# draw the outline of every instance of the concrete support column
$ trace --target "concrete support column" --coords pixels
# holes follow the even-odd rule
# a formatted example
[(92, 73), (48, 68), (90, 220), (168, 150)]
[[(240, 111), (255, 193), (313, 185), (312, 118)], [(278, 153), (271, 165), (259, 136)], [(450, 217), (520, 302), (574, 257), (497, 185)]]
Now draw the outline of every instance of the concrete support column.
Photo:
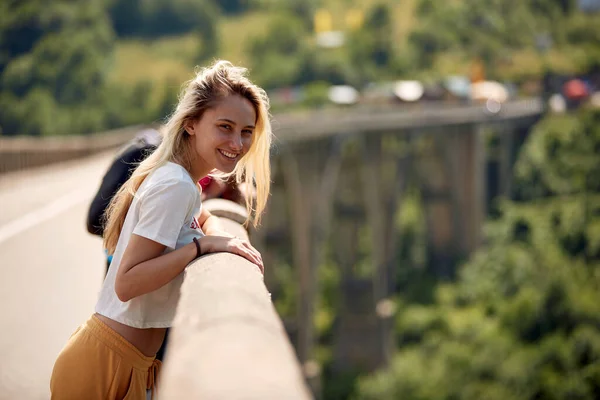
[[(338, 294), (338, 308), (334, 325), (333, 356), (333, 368), (338, 373), (373, 370), (379, 366), (379, 335), (376, 316), (373, 307), (373, 288), (372, 279), (358, 276), (356, 267), (360, 257), (359, 238), (365, 218), (363, 195), (363, 187), (361, 178), (362, 160), (353, 145), (352, 153), (344, 155), (340, 180), (334, 203), (334, 232), (331, 236), (331, 244), (335, 263), (340, 267), (340, 282)], [(352, 144), (359, 146), (357, 141)]]
[(318, 293), (317, 269), (323, 260), (323, 246), (328, 237), (330, 225), (332, 201), (336, 188), (340, 168), (342, 140), (338, 138), (329, 138), (323, 141), (310, 142), (285, 149), (285, 159), (282, 163), (282, 168), (288, 201), (293, 247), (293, 260), (298, 272), (299, 290), (298, 313), (298, 340), (297, 345), (298, 355), (303, 365), (306, 376), (316, 397), (320, 397), (320, 368), (314, 359), (314, 346), (316, 339), (313, 325), (316, 301)]
[(459, 255), (463, 257), (471, 253), (478, 248), (482, 240), (482, 228), (487, 213), (486, 198), (486, 163), (485, 132), (482, 126), (467, 126), (459, 128), (463, 131), (451, 132), (446, 148), (446, 158), (450, 173), (451, 191), (454, 219), (454, 235)]
[(469, 142), (468, 146), (470, 150), (469, 167), (470, 175), (472, 183), (469, 188), (468, 197), (470, 201), (469, 207), (472, 211), (472, 216), (469, 229), (471, 230), (468, 246), (468, 254), (474, 251), (482, 244), (483, 236), (483, 227), (487, 213), (486, 188), (487, 180), (486, 134), (484, 125), (476, 125), (473, 129), (466, 137)]
[(452, 199), (454, 190), (453, 185), (453, 174), (455, 170), (453, 151), (455, 151), (453, 141), (454, 135), (451, 131), (437, 132), (433, 131), (418, 137), (420, 152), (416, 168), (417, 181), (420, 187), (425, 217), (427, 236), (429, 263), (431, 270), (441, 277), (447, 277), (452, 276), (458, 237), (455, 232), (459, 230), (456, 225), (459, 220), (455, 218), (458, 211), (454, 206)]
[(380, 365), (387, 365), (390, 361), (394, 348), (392, 315), (394, 311), (389, 297), (393, 291), (396, 265), (395, 250), (397, 234), (395, 223), (395, 216), (400, 196), (404, 193), (407, 181), (407, 172), (410, 161), (410, 151), (403, 153), (401, 145), (394, 136), (370, 134), (362, 137), (362, 185), (365, 208), (371, 235), (371, 255), (374, 268), (373, 273), (373, 289), (374, 311), (378, 318), (379, 343), (378, 356)]

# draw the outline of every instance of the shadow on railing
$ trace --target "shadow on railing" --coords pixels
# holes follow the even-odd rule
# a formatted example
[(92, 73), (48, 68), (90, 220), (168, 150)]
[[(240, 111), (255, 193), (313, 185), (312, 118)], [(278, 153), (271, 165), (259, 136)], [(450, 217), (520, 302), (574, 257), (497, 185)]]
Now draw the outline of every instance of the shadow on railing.
[[(172, 332), (169, 337), (169, 349), (159, 384), (161, 399), (310, 399), (311, 395), (305, 383), (298, 360), (290, 343), (281, 320), (274, 308), (258, 267), (241, 257), (227, 253), (217, 253), (204, 256), (195, 261), (187, 268)], [(212, 199), (202, 205), (221, 218), (225, 229), (233, 235), (248, 239), (248, 233), (242, 224), (246, 219), (246, 210), (237, 204), (223, 199)]]

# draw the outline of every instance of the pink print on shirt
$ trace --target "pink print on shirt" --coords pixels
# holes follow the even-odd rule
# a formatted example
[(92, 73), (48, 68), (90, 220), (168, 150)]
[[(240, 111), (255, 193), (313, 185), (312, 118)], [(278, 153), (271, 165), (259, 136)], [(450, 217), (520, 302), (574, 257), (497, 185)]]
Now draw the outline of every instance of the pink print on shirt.
[(197, 217), (193, 217), (193, 220), (190, 226), (191, 229), (199, 229), (200, 227), (198, 222), (196, 218)]

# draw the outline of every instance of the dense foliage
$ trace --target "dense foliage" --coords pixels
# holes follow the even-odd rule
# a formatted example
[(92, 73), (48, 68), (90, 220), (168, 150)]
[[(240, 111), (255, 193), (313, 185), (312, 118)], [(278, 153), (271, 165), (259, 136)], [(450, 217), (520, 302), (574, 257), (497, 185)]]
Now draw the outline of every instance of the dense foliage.
[[(114, 0), (108, 9), (109, 15), (115, 31), (119, 37), (130, 37), (155, 38), (168, 35), (174, 35), (191, 32), (198, 34), (202, 38), (203, 48), (202, 53), (198, 55), (198, 59), (214, 55), (217, 41), (216, 27), (218, 15), (218, 10), (212, 0), (172, 0), (167, 2), (162, 0)], [(226, 3), (234, 8), (234, 1)]]
[(501, 217), (489, 224), (486, 245), (462, 268), (457, 283), (438, 287), (435, 304), (431, 306), (409, 306), (400, 313), (397, 320), (399, 350), (390, 369), (362, 381), (360, 387), (360, 399), (597, 399), (600, 395), (600, 159), (600, 112), (585, 111), (575, 115), (548, 117), (537, 125), (523, 149), (517, 165), (518, 200), (503, 204)]
[[(49, 3), (37, 0), (12, 1), (0, 2), (0, 133), (7, 135), (23, 134), (45, 135), (88, 132), (135, 123), (147, 122), (162, 116), (168, 108), (159, 102), (150, 108), (148, 101), (155, 83), (143, 82), (124, 85), (107, 80), (114, 65), (114, 47), (118, 38), (131, 37), (145, 39), (194, 31), (202, 40), (192, 59), (199, 61), (214, 55), (216, 48), (216, 24), (218, 20), (218, 8), (209, 0), (204, 2), (196, 0), (156, 1), (130, 0), (92, 0), (84, 2), (54, 1)], [(171, 90), (163, 102), (172, 102), (175, 90)]]
[[(371, 82), (402, 78), (442, 78), (449, 74), (468, 74), (470, 66), (481, 61), (488, 77), (517, 80), (539, 75), (548, 69), (564, 72), (581, 72), (600, 66), (600, 13), (581, 13), (575, 0), (466, 0), (447, 2), (427, 0), (394, 1), (278, 0), (90, 0), (84, 4), (60, 0), (48, 4), (39, 0), (9, 0), (0, 3), (0, 133), (4, 135), (28, 134), (39, 135), (85, 132), (163, 118), (173, 104), (178, 85), (190, 77), (194, 66), (216, 57), (224, 57), (251, 67), (254, 80), (268, 89), (303, 85), (304, 106), (320, 105), (324, 97), (324, 84), (350, 84), (360, 89)], [(315, 17), (323, 10), (329, 13), (333, 29), (344, 34), (343, 46), (334, 48), (320, 46), (315, 33)], [(354, 12), (353, 23), (349, 23), (349, 12)]]
[(597, 45), (600, 32), (600, 16), (579, 12), (576, 0), (530, 0), (526, 1), (512, 0), (466, 0), (455, 2), (440, 2), (433, 0), (422, 0), (418, 8), (420, 24), (410, 35), (410, 42), (416, 51), (416, 65), (420, 68), (429, 68), (444, 56), (450, 56), (456, 59), (469, 59), (482, 61), (492, 77), (499, 78), (519, 79), (525, 75), (539, 73), (546, 69), (567, 72), (573, 72), (590, 69), (600, 63), (600, 51)]
[(85, 3), (74, 3), (66, 1), (54, 1), (49, 4), (43, 1), (4, 1), (0, 5), (0, 106), (0, 130), (6, 134), (16, 134), (63, 133), (67, 131), (102, 129), (104, 106), (103, 91), (110, 62), (110, 56), (114, 43), (114, 35), (102, 1), (94, 0)]

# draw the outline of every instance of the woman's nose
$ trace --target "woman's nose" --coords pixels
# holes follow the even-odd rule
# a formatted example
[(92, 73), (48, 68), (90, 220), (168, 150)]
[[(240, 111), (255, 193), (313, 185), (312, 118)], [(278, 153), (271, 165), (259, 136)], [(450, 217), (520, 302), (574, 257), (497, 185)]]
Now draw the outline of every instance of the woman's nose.
[(241, 133), (234, 134), (231, 140), (231, 146), (232, 150), (241, 151), (243, 147), (242, 137)]

